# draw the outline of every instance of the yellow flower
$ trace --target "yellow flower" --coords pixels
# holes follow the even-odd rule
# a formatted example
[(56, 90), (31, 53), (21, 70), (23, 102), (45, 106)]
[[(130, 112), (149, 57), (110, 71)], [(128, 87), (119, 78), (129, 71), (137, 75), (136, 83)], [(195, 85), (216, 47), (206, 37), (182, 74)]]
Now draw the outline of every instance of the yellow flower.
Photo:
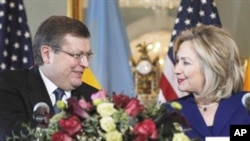
[(94, 101), (93, 99), (93, 103), (96, 107), (97, 106), (103, 102), (105, 101), (101, 99), (95, 99)]
[(178, 102), (175, 101), (170, 103), (172, 108), (179, 110), (183, 109), (182, 108), (182, 105)]
[(190, 140), (183, 132), (181, 133), (174, 133), (174, 135), (172, 141), (190, 141)]
[(64, 102), (60, 100), (56, 102), (56, 106), (60, 109), (62, 110), (66, 108), (66, 103), (64, 103)]
[(174, 133), (173, 140), (171, 141), (190, 141), (189, 137), (188, 137), (184, 134), (182, 126), (181, 127), (180, 123), (176, 122), (173, 122), (173, 124), (176, 130), (181, 132), (177, 133)]
[(122, 141), (122, 134), (116, 130), (115, 131), (109, 132), (105, 134), (105, 137), (106, 141)]
[(107, 132), (110, 132), (116, 129), (116, 126), (112, 117), (103, 117), (100, 121), (100, 125), (103, 130)]
[(102, 103), (97, 106), (97, 111), (102, 117), (114, 115), (113, 114), (116, 112), (118, 111), (114, 108), (114, 104), (112, 103)]

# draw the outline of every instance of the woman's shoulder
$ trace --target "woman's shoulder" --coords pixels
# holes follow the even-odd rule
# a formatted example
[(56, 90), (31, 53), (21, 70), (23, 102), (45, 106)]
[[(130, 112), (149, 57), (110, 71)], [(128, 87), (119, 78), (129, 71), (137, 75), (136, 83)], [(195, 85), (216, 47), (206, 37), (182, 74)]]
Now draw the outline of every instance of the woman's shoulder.
[(250, 97), (250, 92), (248, 91), (241, 91), (237, 93), (233, 93), (230, 98), (229, 96), (229, 99), (234, 99), (234, 100), (238, 99), (242, 99), (242, 98), (247, 96)]
[[(191, 94), (184, 96), (175, 100), (172, 101), (176, 101), (182, 104), (185, 103), (193, 103), (195, 99), (194, 100), (194, 96)], [(170, 102), (172, 102), (171, 100)]]

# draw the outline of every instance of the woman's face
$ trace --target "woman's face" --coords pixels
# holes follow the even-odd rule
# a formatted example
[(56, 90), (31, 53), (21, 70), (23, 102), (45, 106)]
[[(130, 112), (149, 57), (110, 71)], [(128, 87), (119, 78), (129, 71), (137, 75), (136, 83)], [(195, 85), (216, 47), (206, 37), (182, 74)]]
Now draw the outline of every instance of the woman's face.
[(198, 56), (194, 49), (193, 50), (193, 45), (191, 41), (184, 41), (180, 46), (178, 51), (176, 55), (176, 63), (174, 68), (174, 72), (177, 76), (178, 89), (181, 91), (191, 93), (189, 92), (199, 95), (202, 91), (204, 86), (205, 80), (204, 74), (202, 72)]

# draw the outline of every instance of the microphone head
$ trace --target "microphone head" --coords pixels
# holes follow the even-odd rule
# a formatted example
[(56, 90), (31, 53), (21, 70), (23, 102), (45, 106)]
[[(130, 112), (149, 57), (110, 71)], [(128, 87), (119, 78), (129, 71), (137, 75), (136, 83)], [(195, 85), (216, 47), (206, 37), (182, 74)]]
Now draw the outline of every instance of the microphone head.
[(34, 114), (45, 115), (50, 113), (50, 109), (48, 105), (44, 102), (40, 102), (36, 104), (33, 109)]
[(50, 109), (48, 105), (44, 102), (39, 102), (34, 106), (33, 111), (33, 119), (38, 123), (43, 124), (47, 124), (48, 120), (49, 119), (47, 119), (50, 112)]
[(250, 93), (248, 93), (244, 94), (244, 96), (242, 98), (242, 103), (245, 108), (250, 112)]
[(241, 102), (244, 106), (245, 107), (249, 106), (250, 104), (250, 93), (245, 93), (241, 100)]

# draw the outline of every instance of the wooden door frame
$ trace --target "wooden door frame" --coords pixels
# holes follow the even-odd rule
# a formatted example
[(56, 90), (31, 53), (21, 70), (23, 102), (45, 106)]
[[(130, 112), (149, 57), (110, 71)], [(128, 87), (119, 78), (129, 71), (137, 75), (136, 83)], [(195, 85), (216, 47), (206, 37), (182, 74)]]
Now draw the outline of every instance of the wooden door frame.
[(75, 19), (77, 19), (81, 21), (83, 20), (83, 12), (82, 7), (83, 9), (83, 0), (67, 0), (67, 16), (71, 17)]

